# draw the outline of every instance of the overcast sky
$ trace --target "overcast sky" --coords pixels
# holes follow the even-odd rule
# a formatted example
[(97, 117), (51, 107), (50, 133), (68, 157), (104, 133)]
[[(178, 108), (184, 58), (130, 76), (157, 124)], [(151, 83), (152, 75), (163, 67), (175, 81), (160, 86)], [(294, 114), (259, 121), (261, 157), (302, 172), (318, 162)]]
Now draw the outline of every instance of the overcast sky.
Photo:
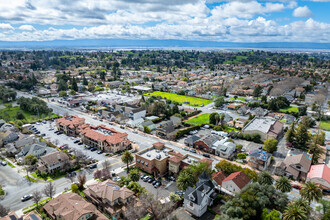
[(291, 1), (287, 0), (277, 1), (272, 0), (266, 1), (242, 0), (223, 1), (215, 0), (0, 0), (0, 41), (36, 41), (74, 39), (171, 39), (231, 42), (330, 42), (330, 0), (298, 1)]

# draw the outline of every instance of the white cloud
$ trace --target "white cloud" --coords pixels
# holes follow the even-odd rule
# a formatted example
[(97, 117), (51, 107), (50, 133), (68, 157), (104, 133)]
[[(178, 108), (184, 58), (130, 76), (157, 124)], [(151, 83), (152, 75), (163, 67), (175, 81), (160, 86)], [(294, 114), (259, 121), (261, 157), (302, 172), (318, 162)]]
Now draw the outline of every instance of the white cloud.
[(313, 15), (313, 14), (307, 6), (302, 6), (304, 7), (299, 7), (294, 10), (293, 12), (293, 16), (298, 17), (312, 17)]
[(5, 30), (6, 31), (10, 30), (14, 30), (14, 26), (13, 28), (10, 24), (4, 23), (0, 23), (0, 30)]
[(35, 31), (36, 29), (31, 25), (22, 25), (17, 29), (19, 29), (23, 31)]

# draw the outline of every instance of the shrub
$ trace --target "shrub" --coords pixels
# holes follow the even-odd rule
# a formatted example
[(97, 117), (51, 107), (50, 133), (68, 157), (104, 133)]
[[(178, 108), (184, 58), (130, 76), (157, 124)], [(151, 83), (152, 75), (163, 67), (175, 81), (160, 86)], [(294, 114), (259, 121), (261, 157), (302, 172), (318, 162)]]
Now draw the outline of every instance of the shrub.
[(79, 188), (78, 185), (74, 184), (72, 184), (71, 187), (72, 192), (76, 192), (75, 193), (77, 192)]

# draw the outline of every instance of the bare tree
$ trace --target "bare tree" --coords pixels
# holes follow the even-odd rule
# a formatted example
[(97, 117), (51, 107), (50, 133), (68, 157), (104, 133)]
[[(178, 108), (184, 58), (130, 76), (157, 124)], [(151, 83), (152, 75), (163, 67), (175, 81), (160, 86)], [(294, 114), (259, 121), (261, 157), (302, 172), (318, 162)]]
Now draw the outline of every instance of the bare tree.
[(143, 218), (146, 214), (147, 213), (146, 209), (142, 206), (137, 204), (137, 200), (134, 198), (128, 202), (127, 207), (135, 207), (133, 208), (128, 208), (125, 214), (126, 219), (139, 219)]
[(0, 217), (2, 217), (6, 216), (9, 212), (9, 208), (7, 208), (0, 204)]
[(37, 204), (37, 208), (38, 208), (40, 200), (41, 200), (42, 194), (41, 195), (40, 191), (36, 190), (32, 193), (33, 199), (33, 201)]
[(83, 174), (79, 174), (77, 178), (80, 190), (81, 189), (83, 189), (84, 185), (86, 182), (86, 176), (83, 172)]
[(102, 163), (103, 169), (109, 170), (110, 172), (111, 168), (111, 162), (110, 164), (109, 160), (104, 160)]
[[(152, 219), (158, 220), (166, 218), (166, 217), (171, 211), (173, 203), (172, 202), (166, 203), (164, 203), (164, 204), (159, 201), (158, 198), (155, 199), (153, 194), (147, 193), (142, 193), (140, 196), (140, 201), (142, 205), (142, 206), (145, 210), (149, 210), (152, 216)], [(157, 194), (158, 196), (158, 192), (157, 190)]]
[(50, 197), (51, 198), (55, 195), (56, 191), (55, 185), (51, 182), (50, 182), (48, 183), (47, 183), (43, 190), (43, 193), (46, 197)]

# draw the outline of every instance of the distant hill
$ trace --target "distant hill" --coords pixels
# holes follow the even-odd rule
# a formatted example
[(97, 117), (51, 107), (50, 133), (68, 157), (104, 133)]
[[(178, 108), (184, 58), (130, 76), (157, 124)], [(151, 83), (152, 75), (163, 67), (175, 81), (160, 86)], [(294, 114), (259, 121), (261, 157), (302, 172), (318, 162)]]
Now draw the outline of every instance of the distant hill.
[(13, 42), (7, 41), (0, 41), (0, 48), (5, 49), (50, 49), (61, 48), (65, 49), (92, 48), (119, 48), (117, 47), (126, 48), (157, 48), (175, 47), (190, 48), (259, 48), (290, 49), (330, 49), (330, 43), (322, 43), (300, 42), (271, 42), (249, 43), (222, 42), (206, 41), (196, 41), (174, 40), (138, 40), (116, 39), (83, 39), (81, 40), (65, 40), (43, 41), (23, 41), (21, 42), (17, 41)]

